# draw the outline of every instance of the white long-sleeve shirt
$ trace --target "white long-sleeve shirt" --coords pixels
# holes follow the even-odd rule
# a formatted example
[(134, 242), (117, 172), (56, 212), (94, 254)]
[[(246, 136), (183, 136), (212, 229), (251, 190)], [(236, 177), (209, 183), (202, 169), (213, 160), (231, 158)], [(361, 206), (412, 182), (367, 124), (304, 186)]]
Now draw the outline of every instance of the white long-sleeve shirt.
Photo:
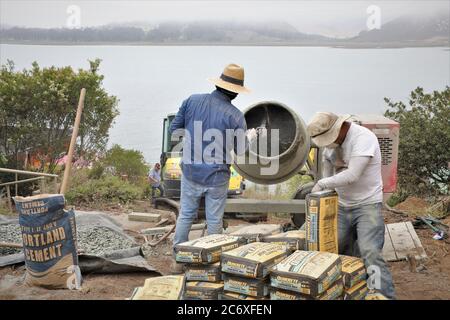
[(323, 155), (323, 178), (317, 183), (324, 189), (335, 189), (339, 196), (339, 204), (345, 207), (349, 207), (381, 202), (382, 200), (381, 153), (377, 137), (368, 129), (359, 125), (352, 123), (345, 139), (341, 146), (333, 149), (329, 148), (325, 148)]

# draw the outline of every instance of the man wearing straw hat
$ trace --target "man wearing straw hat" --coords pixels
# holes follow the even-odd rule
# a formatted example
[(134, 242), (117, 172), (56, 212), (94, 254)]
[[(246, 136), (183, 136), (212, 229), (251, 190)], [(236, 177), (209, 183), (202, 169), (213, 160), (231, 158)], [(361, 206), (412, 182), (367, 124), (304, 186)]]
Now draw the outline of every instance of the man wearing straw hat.
[(388, 298), (395, 299), (395, 294), (391, 274), (385, 261), (382, 256), (385, 229), (383, 217), (381, 212), (383, 196), (382, 192), (381, 155), (379, 144), (376, 135), (368, 129), (350, 121), (351, 115), (338, 116), (329, 112), (319, 112), (314, 115), (307, 128), (313, 143), (319, 147), (324, 147), (323, 156), (323, 179), (319, 180), (312, 190), (314, 192), (326, 189), (335, 189), (339, 197), (338, 228), (339, 254), (362, 257), (369, 274), (374, 272), (374, 287)]
[[(242, 112), (230, 102), (240, 93), (246, 93), (250, 92), (244, 85), (244, 70), (241, 66), (234, 64), (228, 64), (219, 78), (207, 79), (216, 86), (216, 90), (208, 94), (197, 94), (191, 96), (183, 102), (169, 129), (172, 135), (177, 130), (182, 130), (184, 135), (183, 144), (182, 176), (181, 183), (180, 213), (177, 220), (173, 245), (187, 241), (191, 226), (197, 215), (200, 199), (205, 196), (205, 209), (208, 235), (222, 233), (223, 227), (223, 217), (230, 176), (230, 165), (229, 158), (230, 152), (234, 149), (236, 141), (231, 142), (224, 141), (228, 130), (239, 131), (243, 132), (245, 138), (246, 123)], [(219, 134), (221, 138), (215, 136), (215, 140), (203, 139), (203, 134), (209, 133)], [(212, 149), (216, 150), (212, 156), (215, 160), (205, 159), (205, 152)], [(255, 128), (246, 134), (251, 140), (256, 136)], [(180, 265), (173, 265), (175, 273), (180, 271)]]

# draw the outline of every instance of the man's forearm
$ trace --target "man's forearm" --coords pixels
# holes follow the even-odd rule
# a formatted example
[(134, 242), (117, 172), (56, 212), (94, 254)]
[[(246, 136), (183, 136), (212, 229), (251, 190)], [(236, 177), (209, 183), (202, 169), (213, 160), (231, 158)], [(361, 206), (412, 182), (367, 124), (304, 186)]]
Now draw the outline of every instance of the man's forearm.
[(353, 183), (357, 181), (361, 176), (363, 172), (371, 158), (369, 157), (352, 157), (349, 162), (349, 165), (347, 169), (333, 176), (321, 179), (318, 183), (322, 189), (333, 189), (339, 187), (348, 185)]

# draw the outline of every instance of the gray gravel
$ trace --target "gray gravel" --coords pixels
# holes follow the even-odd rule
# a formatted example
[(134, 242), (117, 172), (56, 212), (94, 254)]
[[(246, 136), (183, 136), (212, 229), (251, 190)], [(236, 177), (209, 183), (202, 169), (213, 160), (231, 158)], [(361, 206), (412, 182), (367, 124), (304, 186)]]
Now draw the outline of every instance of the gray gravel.
[(100, 226), (88, 227), (82, 226), (84, 227), (78, 227), (77, 233), (78, 239), (78, 247), (84, 251), (84, 253), (88, 254), (101, 255), (112, 251), (131, 248), (136, 244), (131, 240), (123, 236), (118, 233), (113, 231), (108, 228)]
[[(131, 240), (105, 227), (99, 226), (78, 226), (77, 229), (78, 247), (83, 250), (85, 254), (100, 255), (116, 250), (127, 249), (137, 245)], [(18, 243), (22, 243), (20, 225), (8, 224), (6, 225), (0, 225), (0, 241)], [(0, 248), (0, 255), (7, 255), (22, 252), (18, 249), (6, 248)]]
[[(21, 243), (22, 243), (21, 230), (19, 225), (11, 224), (3, 224), (5, 225), (0, 225), (0, 241), (4, 242)], [(0, 256), (3, 255), (8, 255), (18, 253), (22, 251), (20, 249), (10, 248), (6, 248), (0, 247)]]

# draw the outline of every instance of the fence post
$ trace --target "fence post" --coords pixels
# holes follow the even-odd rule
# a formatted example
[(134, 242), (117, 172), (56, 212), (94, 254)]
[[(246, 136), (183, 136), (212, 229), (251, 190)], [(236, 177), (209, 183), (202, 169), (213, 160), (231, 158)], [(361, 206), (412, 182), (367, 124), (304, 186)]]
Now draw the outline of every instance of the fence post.
[(6, 185), (7, 191), (7, 196), (8, 206), (11, 213), (13, 213), (11, 199), (10, 185), (8, 185), (7, 187)]
[(57, 177), (54, 177), (54, 182), (53, 180), (54, 186), (54, 193), (57, 194), (58, 192)]
[[(18, 196), (18, 184), (15, 184), (15, 196)], [(18, 180), (18, 175), (19, 174), (15, 173), (15, 182), (19, 181)]]

